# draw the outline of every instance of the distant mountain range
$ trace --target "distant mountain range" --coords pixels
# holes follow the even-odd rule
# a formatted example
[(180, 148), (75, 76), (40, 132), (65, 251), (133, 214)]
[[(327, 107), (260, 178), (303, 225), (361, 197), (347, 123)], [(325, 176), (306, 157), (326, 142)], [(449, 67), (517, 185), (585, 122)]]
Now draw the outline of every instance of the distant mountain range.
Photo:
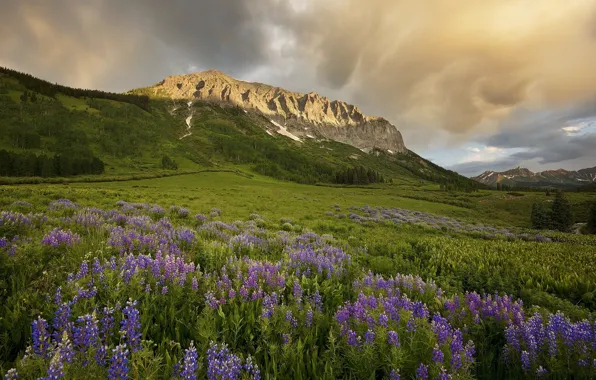
[(501, 172), (491, 171), (486, 171), (478, 176), (471, 178), (476, 181), (491, 186), (496, 186), (498, 183), (507, 185), (518, 186), (543, 187), (547, 186), (560, 187), (568, 187), (585, 185), (590, 184), (596, 184), (596, 167), (578, 170), (579, 171), (568, 171), (563, 169), (553, 170), (548, 170), (535, 173), (526, 168), (520, 167)]

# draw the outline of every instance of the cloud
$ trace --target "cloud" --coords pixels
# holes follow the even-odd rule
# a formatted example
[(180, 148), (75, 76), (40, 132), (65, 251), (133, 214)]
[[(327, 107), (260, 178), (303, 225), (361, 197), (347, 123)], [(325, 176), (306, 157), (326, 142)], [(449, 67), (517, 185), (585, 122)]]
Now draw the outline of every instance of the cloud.
[(428, 151), (475, 141), (481, 146), (504, 148), (517, 147), (539, 152), (541, 143), (573, 136), (571, 119), (559, 110), (566, 110), (579, 120), (594, 114), (596, 81), (596, 2), (583, 0), (483, 0), (368, 0), (221, 0), (217, 1), (155, 0), (53, 0), (5, 0), (0, 15), (0, 64), (70, 85), (119, 91), (152, 84), (169, 75), (214, 67), (245, 80), (256, 80), (305, 92), (315, 90), (328, 96), (356, 103), (367, 113), (386, 117), (401, 130), (410, 149)]

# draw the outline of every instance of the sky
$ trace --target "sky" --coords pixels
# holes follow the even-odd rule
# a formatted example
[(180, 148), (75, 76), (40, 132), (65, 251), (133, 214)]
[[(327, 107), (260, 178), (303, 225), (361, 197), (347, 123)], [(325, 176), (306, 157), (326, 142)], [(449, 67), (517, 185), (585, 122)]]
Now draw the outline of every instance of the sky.
[(0, 66), (5, 66), (65, 85), (119, 92), (154, 84), (170, 75), (217, 69), (242, 80), (256, 81), (306, 93), (313, 91), (358, 105), (366, 114), (385, 117), (401, 131), (407, 147), (438, 164), (469, 176), (488, 170), (503, 170), (521, 165), (535, 171), (561, 168), (572, 170), (596, 166), (596, 1), (592, 0), (178, 0), (3, 0), (0, 16)]

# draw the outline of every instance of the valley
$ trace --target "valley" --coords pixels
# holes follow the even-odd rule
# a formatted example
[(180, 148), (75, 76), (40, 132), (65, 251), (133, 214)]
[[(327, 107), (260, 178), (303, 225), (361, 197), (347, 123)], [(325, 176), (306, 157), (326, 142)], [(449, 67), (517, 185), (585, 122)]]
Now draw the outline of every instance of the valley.
[[(58, 87), (4, 70), (0, 76), (0, 147), (3, 173), (0, 181), (0, 374), (6, 379), (52, 378), (225, 379), (367, 379), (433, 378), (488, 379), (545, 377), (592, 379), (596, 330), (596, 235), (586, 233), (596, 217), (596, 192), (568, 191), (563, 196), (538, 189), (494, 190), (494, 182), (480, 183), (436, 165), (406, 148), (398, 129), (381, 119), (370, 119), (344, 103), (329, 102), (328, 112), (317, 114), (327, 104), (316, 94), (299, 94), (259, 84), (243, 84), (218, 72), (171, 77), (157, 85), (121, 94), (99, 93)], [(571, 216), (568, 232), (532, 228), (538, 208), (555, 222), (560, 203), (567, 207), (560, 212)], [(254, 92), (250, 104), (241, 103), (245, 85)], [(301, 100), (323, 105), (308, 111)]]

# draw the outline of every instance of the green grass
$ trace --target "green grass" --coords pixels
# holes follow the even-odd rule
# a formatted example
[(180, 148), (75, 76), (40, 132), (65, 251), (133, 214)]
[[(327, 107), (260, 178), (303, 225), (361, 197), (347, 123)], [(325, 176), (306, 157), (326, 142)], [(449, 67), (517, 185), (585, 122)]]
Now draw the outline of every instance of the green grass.
[[(99, 113), (100, 111), (96, 109), (89, 107), (89, 105), (85, 99), (81, 99), (63, 95), (59, 93), (56, 97), (59, 102), (66, 108), (70, 110), (81, 111), (85, 111), (91, 113)], [(119, 103), (117, 102), (111, 102), (114, 103)]]
[[(169, 177), (107, 182), (0, 186), (0, 211), (8, 209), (46, 213), (55, 218), (41, 230), (23, 231), (23, 238), (31, 238), (33, 242), (22, 244), (14, 259), (0, 258), (0, 269), (7, 280), (0, 278), (0, 323), (0, 340), (6, 342), (0, 352), (0, 374), (12, 366), (30, 342), (30, 322), (40, 314), (49, 319), (54, 311), (46, 299), (65, 279), (66, 274), (77, 270), (82, 260), (97, 256), (107, 258), (114, 253), (107, 245), (108, 232), (104, 230), (91, 231), (71, 224), (83, 237), (82, 245), (59, 253), (39, 246), (43, 234), (64, 223), (58, 218), (72, 215), (73, 211), (47, 211), (47, 205), (56, 199), (67, 198), (84, 207), (96, 207), (106, 210), (117, 208), (116, 201), (160, 204), (167, 209), (171, 205), (186, 207), (191, 213), (187, 219), (168, 214), (174, 225), (197, 229), (192, 215), (199, 213), (209, 215), (214, 207), (223, 212), (216, 220), (227, 222), (252, 220), (272, 237), (278, 229), (298, 234), (310, 231), (333, 235), (335, 244), (352, 254), (349, 276), (340, 280), (315, 279), (329, 308), (315, 333), (303, 336), (312, 348), (346, 344), (331, 337), (335, 310), (345, 301), (356, 299), (357, 295), (352, 289), (353, 281), (369, 271), (388, 277), (398, 273), (417, 275), (436, 282), (449, 297), (470, 291), (505, 294), (523, 300), (527, 314), (562, 311), (574, 321), (596, 317), (594, 258), (595, 237), (566, 234), (556, 242), (544, 243), (485, 239), (478, 235), (447, 230), (435, 230), (423, 225), (384, 222), (359, 224), (347, 218), (336, 218), (338, 213), (349, 214), (351, 205), (407, 209), (453, 217), (464, 222), (504, 226), (520, 232), (528, 225), (526, 212), (534, 201), (549, 201), (542, 193), (528, 193), (511, 199), (506, 193), (490, 191), (468, 194), (445, 193), (426, 183), (380, 185), (371, 188), (311, 186), (243, 172), (207, 172)], [(369, 358), (360, 354), (344, 359), (345, 352), (338, 354), (321, 350), (318, 354), (292, 346), (292, 360), (273, 351), (274, 361), (264, 358), (259, 347), (269, 346), (252, 324), (261, 311), (229, 305), (212, 313), (204, 309), (204, 293), (191, 294), (172, 285), (167, 295), (146, 296), (139, 284), (124, 288), (117, 276), (109, 275), (110, 291), (102, 292), (98, 306), (132, 298), (140, 299), (145, 339), (152, 339), (156, 346), (144, 349), (143, 355), (155, 356), (163, 378), (167, 378), (173, 363), (181, 357), (180, 349), (171, 352), (172, 343), (187, 347), (191, 339), (199, 348), (202, 363), (209, 340), (226, 341), (235, 350), (257, 356), (263, 369), (273, 378), (321, 376), (328, 371), (315, 363), (333, 360), (343, 363), (329, 378), (362, 377), (367, 365), (378, 359), (385, 364), (382, 354)], [(471, 373), (478, 378), (522, 378), (516, 367), (508, 367), (500, 357), (504, 343), (504, 325), (488, 322), (466, 332), (466, 339), (473, 339), (478, 350), (478, 363)], [(218, 269), (236, 253), (202, 236), (198, 244), (184, 253), (184, 257), (199, 263), (204, 274)], [(254, 249), (243, 253), (254, 259), (275, 261), (286, 256), (278, 250), (262, 251)], [(595, 199), (595, 194), (570, 193), (569, 198), (575, 206)], [(432, 313), (443, 311), (442, 302), (431, 294), (424, 299)], [(20, 363), (21, 373), (39, 376), (36, 364), (27, 365)], [(307, 365), (310, 369), (284, 377), (284, 362), (294, 371)], [(33, 204), (32, 210), (11, 205), (16, 201), (27, 201)], [(69, 373), (74, 377), (82, 375), (86, 369), (70, 366)], [(413, 373), (415, 365), (399, 362), (404, 373)], [(576, 372), (561, 366), (559, 372), (564, 377)], [(77, 315), (89, 312), (85, 304), (76, 308)], [(462, 328), (472, 321), (470, 317), (457, 323)], [(142, 367), (138, 354), (131, 361)], [(94, 365), (91, 373), (104, 373)]]

